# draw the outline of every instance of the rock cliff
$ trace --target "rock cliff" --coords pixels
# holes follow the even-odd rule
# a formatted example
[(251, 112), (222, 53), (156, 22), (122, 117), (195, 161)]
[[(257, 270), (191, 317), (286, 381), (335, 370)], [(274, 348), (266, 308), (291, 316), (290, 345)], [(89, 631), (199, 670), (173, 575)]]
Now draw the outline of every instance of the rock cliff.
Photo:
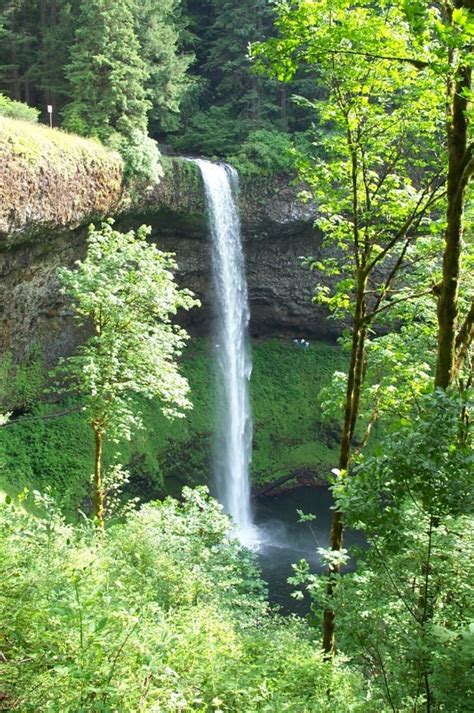
[[(0, 125), (0, 151), (2, 160), (0, 198), (0, 351), (13, 350), (20, 356), (32, 343), (42, 346), (48, 363), (54, 362), (59, 355), (70, 352), (80, 338), (58, 289), (56, 270), (59, 265), (71, 265), (85, 254), (86, 225), (107, 215), (114, 215), (119, 226), (126, 227), (147, 223), (153, 227), (153, 238), (161, 249), (176, 253), (179, 268), (178, 281), (196, 292), (204, 306), (187, 316), (187, 325), (195, 334), (207, 331), (212, 315), (212, 292), (205, 206), (199, 173), (194, 163), (181, 159), (164, 158), (164, 176), (158, 185), (134, 198), (121, 188), (121, 159), (99, 147), (89, 148), (91, 142), (74, 144), (74, 155), (60, 131), (60, 145), (51, 142), (45, 151), (42, 141), (32, 148), (18, 143), (5, 141)], [(275, 180), (242, 180), (240, 203), (252, 317), (251, 328), (254, 335), (301, 335), (325, 338), (335, 337), (337, 327), (327, 320), (323, 309), (311, 303), (316, 276), (300, 264), (300, 256), (319, 254), (321, 238), (313, 226), (316, 214), (315, 205), (300, 202), (297, 189), (288, 178)]]

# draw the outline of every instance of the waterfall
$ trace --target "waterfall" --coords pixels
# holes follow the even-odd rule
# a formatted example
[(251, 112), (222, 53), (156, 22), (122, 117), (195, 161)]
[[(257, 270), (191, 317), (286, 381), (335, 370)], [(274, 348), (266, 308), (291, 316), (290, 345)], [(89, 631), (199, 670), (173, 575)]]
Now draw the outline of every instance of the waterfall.
[(216, 416), (217, 442), (214, 467), (218, 498), (235, 522), (239, 539), (249, 545), (255, 540), (250, 500), (249, 465), (251, 457), (252, 429), (248, 384), (251, 372), (251, 362), (248, 345), (249, 309), (244, 260), (241, 241), (240, 220), (235, 198), (238, 187), (238, 174), (230, 165), (217, 164), (199, 159), (195, 161), (200, 169), (204, 185), (210, 231), (216, 324), (215, 339), (219, 404)]

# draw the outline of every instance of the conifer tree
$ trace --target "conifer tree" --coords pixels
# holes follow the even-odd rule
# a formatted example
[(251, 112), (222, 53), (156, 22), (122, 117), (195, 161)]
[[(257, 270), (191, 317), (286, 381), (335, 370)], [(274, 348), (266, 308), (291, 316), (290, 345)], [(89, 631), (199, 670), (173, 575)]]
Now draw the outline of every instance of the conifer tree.
[(152, 133), (167, 131), (176, 129), (179, 121), (180, 102), (191, 82), (187, 71), (193, 59), (193, 54), (180, 52), (181, 32), (184, 22), (181, 13), (181, 0), (160, 0), (158, 5), (155, 0), (144, 0), (135, 3), (134, 12), (137, 36), (141, 47), (141, 55), (147, 65), (148, 79), (146, 84), (147, 96), (151, 103), (150, 119), (152, 124)]
[(65, 0), (40, 0), (38, 9), (39, 29), (36, 33), (38, 44), (31, 72), (34, 85), (40, 93), (42, 109), (46, 111), (46, 104), (52, 104), (57, 119), (62, 108), (69, 99), (70, 89), (65, 70), (70, 60), (70, 51), (74, 44), (75, 29), (77, 18), (77, 3), (72, 3)]
[(31, 70), (35, 57), (35, 31), (38, 25), (38, 4), (34, 1), (29, 3), (24, 0), (8, 0), (0, 5), (0, 80), (2, 89), (13, 99), (17, 101), (31, 101)]
[(141, 59), (139, 42), (135, 32), (134, 19), (129, 0), (82, 0), (74, 44), (71, 53), (71, 60), (65, 71), (71, 83), (72, 100), (65, 112), (66, 127), (82, 135), (92, 135), (106, 141), (114, 132), (130, 135), (134, 129), (145, 133), (147, 128), (147, 115), (150, 105), (146, 98), (145, 84), (148, 78), (146, 63)]
[(248, 57), (249, 43), (263, 39), (272, 33), (275, 14), (271, 5), (264, 1), (254, 2), (250, 0), (243, 0), (238, 4), (229, 0), (214, 0), (215, 19), (211, 32), (211, 43), (205, 70), (210, 76), (218, 100), (232, 103), (236, 114), (252, 118), (258, 125), (266, 114), (275, 109), (274, 82), (257, 76), (251, 72), (251, 64)]

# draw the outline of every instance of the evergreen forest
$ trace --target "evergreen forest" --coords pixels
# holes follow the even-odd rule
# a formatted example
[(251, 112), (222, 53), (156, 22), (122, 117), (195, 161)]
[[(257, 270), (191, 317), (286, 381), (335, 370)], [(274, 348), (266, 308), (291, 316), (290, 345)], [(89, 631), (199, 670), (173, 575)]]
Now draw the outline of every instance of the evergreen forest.
[(474, 0), (0, 0), (0, 710), (27, 713), (179, 713), (468, 713), (474, 710), (474, 441), (473, 437), (474, 335)]

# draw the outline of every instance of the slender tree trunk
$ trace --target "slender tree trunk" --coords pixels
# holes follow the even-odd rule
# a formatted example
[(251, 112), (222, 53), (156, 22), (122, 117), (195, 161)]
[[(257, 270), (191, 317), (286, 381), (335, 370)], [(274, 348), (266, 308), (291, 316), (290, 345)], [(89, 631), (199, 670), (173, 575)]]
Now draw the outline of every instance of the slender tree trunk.
[[(467, 115), (468, 97), (471, 86), (471, 69), (463, 66), (450, 83), (448, 89), (449, 114), (448, 119), (448, 141), (447, 222), (443, 260), (443, 273), (437, 311), (438, 317), (438, 341), (435, 386), (446, 390), (453, 379), (455, 368), (455, 348), (458, 307), (458, 298), (461, 252), (466, 185), (462, 182), (470, 155), (468, 148), (468, 120)], [(471, 7), (471, 3), (459, 2), (459, 6)]]
[(289, 127), (288, 102), (287, 85), (282, 83), (279, 87), (280, 103), (280, 122), (282, 131), (288, 131)]
[(13, 99), (16, 101), (21, 101), (21, 92), (18, 61), (16, 41), (14, 39), (11, 52), (11, 58), (13, 77), (12, 83), (13, 85)]
[(463, 324), (459, 330), (456, 339), (456, 353), (454, 373), (455, 378), (459, 374), (467, 358), (468, 358), (471, 345), (474, 339), (474, 301), (472, 301), (468, 314), (467, 314)]
[[(350, 460), (353, 439), (359, 408), (361, 383), (363, 378), (364, 360), (366, 336), (366, 327), (364, 322), (365, 308), (366, 276), (359, 270), (358, 283), (352, 340), (351, 355), (345, 398), (344, 415), (339, 457), (339, 470), (347, 472)], [(336, 616), (331, 604), (340, 570), (340, 564), (329, 564), (329, 576), (326, 593), (327, 597), (327, 604), (323, 614), (323, 650), (326, 658), (331, 659), (335, 653), (335, 634)], [(343, 513), (339, 511), (333, 511), (330, 542), (332, 551), (340, 551), (343, 545), (344, 523)]]
[(104, 435), (102, 430), (99, 424), (94, 421), (93, 426), (95, 442), (95, 458), (94, 481), (95, 507), (95, 516), (96, 516), (99, 528), (103, 531), (104, 529), (105, 513), (105, 496), (103, 483), (102, 468), (103, 455)]

